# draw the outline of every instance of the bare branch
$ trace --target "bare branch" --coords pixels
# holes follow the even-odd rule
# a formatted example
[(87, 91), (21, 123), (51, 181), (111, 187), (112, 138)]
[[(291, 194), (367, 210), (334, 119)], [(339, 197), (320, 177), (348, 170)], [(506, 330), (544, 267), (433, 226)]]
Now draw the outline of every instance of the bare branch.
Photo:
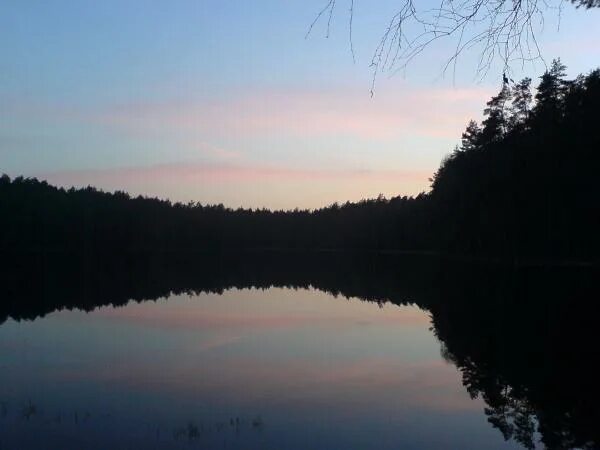
[[(554, 11), (558, 14), (559, 24), (565, 0), (439, 0), (439, 4), (432, 9), (418, 10), (413, 0), (402, 0), (398, 10), (389, 20), (373, 53), (370, 66), (373, 71), (371, 90), (372, 96), (378, 75), (382, 72), (395, 73), (406, 68), (408, 64), (434, 43), (441, 40), (454, 40), (453, 51), (441, 68), (443, 76), (450, 67), (454, 78), (459, 57), (465, 52), (473, 50), (480, 53), (475, 73), (480, 79), (486, 76), (496, 59), (502, 61), (504, 73), (511, 74), (511, 66), (518, 62), (522, 64), (539, 60), (544, 61), (536, 36), (544, 29), (544, 14)], [(318, 13), (305, 36), (309, 36), (314, 26), (324, 15), (328, 14), (326, 34), (328, 38), (336, 0), (328, 0), (326, 6)], [(350, 51), (355, 62), (355, 54), (352, 34), (355, 5), (355, 0), (349, 0), (349, 31)], [(600, 0), (571, 0), (579, 6), (588, 8), (600, 6)]]
[(328, 20), (326, 37), (329, 37), (329, 31), (330, 27), (331, 19), (333, 15), (333, 9), (337, 0), (328, 0), (326, 6), (321, 10), (319, 12), (313, 21), (310, 25), (305, 37), (306, 40), (311, 34), (313, 28), (325, 12), (329, 11), (329, 15)]

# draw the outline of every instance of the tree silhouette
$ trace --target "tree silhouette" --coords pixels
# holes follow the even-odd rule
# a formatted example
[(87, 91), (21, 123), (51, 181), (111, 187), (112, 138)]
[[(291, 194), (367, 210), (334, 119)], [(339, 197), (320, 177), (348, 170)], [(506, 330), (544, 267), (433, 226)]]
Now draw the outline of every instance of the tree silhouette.
[(531, 88), (531, 78), (527, 77), (514, 85), (512, 89), (512, 104), (510, 109), (511, 113), (510, 122), (510, 128), (513, 129), (516, 127), (524, 126), (528, 121), (531, 108), (532, 97)]
[(511, 97), (511, 91), (507, 82), (503, 82), (502, 87), (499, 93), (488, 101), (484, 110), (484, 115), (487, 118), (482, 122), (483, 128), (480, 135), (480, 143), (483, 145), (489, 144), (502, 138), (507, 130), (508, 121), (506, 115), (506, 105)]
[(471, 151), (476, 149), (481, 143), (481, 137), (482, 129), (476, 121), (472, 120), (468, 123), (465, 132), (463, 132), (461, 140), (462, 140), (461, 151)]
[(568, 84), (564, 79), (566, 72), (566, 66), (561, 63), (560, 59), (556, 59), (552, 61), (551, 68), (543, 74), (537, 89), (536, 98), (536, 115), (540, 120), (557, 122), (562, 111), (561, 105), (568, 90)]

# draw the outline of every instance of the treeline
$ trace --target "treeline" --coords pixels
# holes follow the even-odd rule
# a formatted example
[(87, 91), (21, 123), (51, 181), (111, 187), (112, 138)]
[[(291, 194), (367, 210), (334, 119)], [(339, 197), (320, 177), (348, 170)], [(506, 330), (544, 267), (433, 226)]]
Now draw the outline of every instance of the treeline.
[(441, 226), (442, 247), (457, 252), (531, 257), (596, 258), (600, 249), (598, 234), (600, 220), (598, 175), (600, 168), (600, 69), (570, 81), (565, 79), (565, 66), (556, 59), (541, 78), (534, 98), (531, 91), (531, 79), (527, 78), (517, 83), (505, 81), (500, 92), (487, 103), (482, 124), (471, 121), (462, 137), (462, 144), (446, 159), (433, 177), (430, 197), (438, 222)]
[(443, 162), (432, 178), (431, 191), (414, 197), (379, 198), (312, 210), (279, 211), (225, 208), (221, 205), (181, 204), (153, 198), (131, 197), (125, 192), (106, 193), (91, 187), (65, 190), (35, 179), (0, 177), (0, 249), (13, 252), (62, 251), (92, 254), (122, 252), (208, 252), (249, 249), (275, 249), (385, 251), (440, 251), (450, 253), (513, 258), (596, 259), (599, 250), (598, 171), (600, 167), (600, 69), (570, 81), (565, 78), (565, 66), (555, 60), (541, 78), (534, 97), (529, 78), (516, 83), (506, 79), (500, 92), (487, 103), (482, 124), (470, 122), (458, 147)]
[[(215, 258), (213, 254), (174, 253), (168, 256), (128, 254), (116, 259), (110, 255), (94, 255), (88, 258), (73, 258), (63, 253), (33, 254), (18, 254), (0, 261), (0, 325), (9, 317), (15, 320), (31, 320), (61, 309), (77, 309), (89, 311), (101, 306), (122, 306), (131, 301), (153, 300), (181, 294), (221, 293), (225, 290), (235, 288), (249, 288), (266, 289), (273, 287), (316, 288), (336, 296), (359, 297), (363, 300), (381, 303), (392, 300), (398, 303), (419, 297), (423, 300), (423, 291), (435, 289), (431, 282), (432, 274), (445, 266), (442, 259), (414, 256), (348, 254), (339, 252), (315, 253), (309, 252), (226, 252)], [(409, 277), (411, 284), (402, 283), (402, 296), (398, 292), (399, 280)]]
[(427, 245), (427, 236), (417, 222), (426, 220), (424, 195), (415, 198), (397, 197), (389, 200), (381, 198), (342, 205), (334, 205), (316, 210), (273, 211), (265, 209), (229, 209), (222, 205), (206, 206), (196, 203), (182, 204), (154, 198), (132, 197), (123, 192), (107, 193), (91, 187), (80, 189), (66, 189), (54, 187), (43, 181), (19, 177), (12, 180), (5, 174), (0, 180), (0, 248), (6, 251), (70, 251), (90, 253), (135, 252), (206, 252), (246, 249), (358, 249), (422, 248)]

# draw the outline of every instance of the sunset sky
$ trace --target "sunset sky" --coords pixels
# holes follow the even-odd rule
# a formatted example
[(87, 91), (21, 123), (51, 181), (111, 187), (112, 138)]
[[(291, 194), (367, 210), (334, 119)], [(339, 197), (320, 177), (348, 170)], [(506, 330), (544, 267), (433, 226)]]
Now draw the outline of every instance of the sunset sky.
[[(307, 40), (304, 34), (325, 0), (288, 1), (276, 0), (237, 1), (211, 0), (137, 1), (125, 0), (87, 1), (44, 1), (4, 0), (0, 6), (0, 173), (40, 177), (60, 186), (91, 186), (188, 202), (221, 203), (233, 207), (307, 208), (379, 195), (415, 194), (428, 188), (428, 180), (443, 156), (452, 150), (469, 118), (480, 119), (484, 103), (500, 87), (502, 66), (495, 66), (481, 83), (476, 78), (477, 51), (463, 55), (455, 75), (442, 76), (442, 65), (453, 49), (451, 41), (430, 48), (401, 74), (379, 76), (373, 98), (369, 94), (372, 74), (368, 65), (382, 32), (399, 1), (355, 1), (354, 36), (357, 63), (353, 63), (348, 40), (348, 2), (339, 1), (328, 40), (325, 36), (326, 21), (317, 24)], [(557, 14), (550, 12), (538, 42), (547, 60), (560, 56), (569, 67), (569, 75), (586, 72), (600, 64), (599, 10), (587, 11), (565, 4), (558, 30)], [(538, 77), (545, 68), (540, 61), (535, 66), (515, 64), (515, 77)]]

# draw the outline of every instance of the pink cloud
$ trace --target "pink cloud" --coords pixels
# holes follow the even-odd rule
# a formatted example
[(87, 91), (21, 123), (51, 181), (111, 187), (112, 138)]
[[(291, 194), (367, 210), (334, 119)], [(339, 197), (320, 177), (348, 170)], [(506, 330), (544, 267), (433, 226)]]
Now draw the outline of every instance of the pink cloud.
[(302, 136), (306, 137), (347, 135), (368, 139), (386, 139), (408, 133), (414, 136), (443, 137), (456, 138), (457, 132), (474, 113), (480, 110), (484, 100), (489, 96), (490, 90), (482, 88), (462, 89), (405, 89), (372, 99), (360, 92), (341, 90), (328, 91), (306, 90), (274, 90), (248, 93), (229, 98), (209, 101), (161, 102), (152, 103), (146, 102), (117, 105), (92, 118), (102, 123), (132, 133), (144, 133), (173, 130), (200, 133), (210, 133), (229, 136), (234, 135), (252, 136), (270, 134)]
[[(437, 165), (440, 151), (448, 151), (457, 140), (467, 121), (480, 110), (489, 93), (486, 88), (454, 89), (406, 87), (370, 98), (368, 94), (341, 87), (332, 89), (275, 89), (243, 92), (238, 95), (208, 99), (192, 98), (182, 101), (153, 101), (125, 103), (78, 111), (55, 109), (51, 117), (78, 121), (83, 126), (100, 127), (102, 136), (117, 139), (129, 167), (46, 171), (31, 174), (63, 186), (96, 186), (109, 190), (122, 190), (185, 201), (192, 199), (208, 203), (284, 208), (321, 206), (337, 201), (355, 200), (379, 195), (416, 194), (428, 188), (428, 179)], [(129, 162), (144, 157), (139, 151), (147, 143), (152, 150), (151, 160), (157, 164)], [(315, 161), (317, 168), (294, 166), (286, 161), (303, 161), (302, 148), (307, 150), (305, 160)], [(350, 145), (347, 157), (341, 142)], [(131, 156), (127, 152), (133, 142), (135, 150)], [(346, 161), (346, 166), (337, 165), (335, 161)], [(441, 148), (432, 154), (432, 145)], [(366, 147), (363, 154), (359, 153), (359, 147)]]
[(175, 163), (147, 166), (106, 169), (91, 169), (73, 170), (38, 173), (37, 177), (62, 185), (84, 186), (89, 184), (96, 185), (124, 185), (141, 181), (176, 181), (247, 182), (270, 180), (297, 180), (302, 181), (339, 179), (354, 180), (388, 180), (393, 179), (414, 181), (419, 182), (427, 179), (430, 175), (430, 171), (414, 170), (380, 170), (358, 169), (313, 169), (263, 165), (264, 166), (247, 166), (228, 164)]

